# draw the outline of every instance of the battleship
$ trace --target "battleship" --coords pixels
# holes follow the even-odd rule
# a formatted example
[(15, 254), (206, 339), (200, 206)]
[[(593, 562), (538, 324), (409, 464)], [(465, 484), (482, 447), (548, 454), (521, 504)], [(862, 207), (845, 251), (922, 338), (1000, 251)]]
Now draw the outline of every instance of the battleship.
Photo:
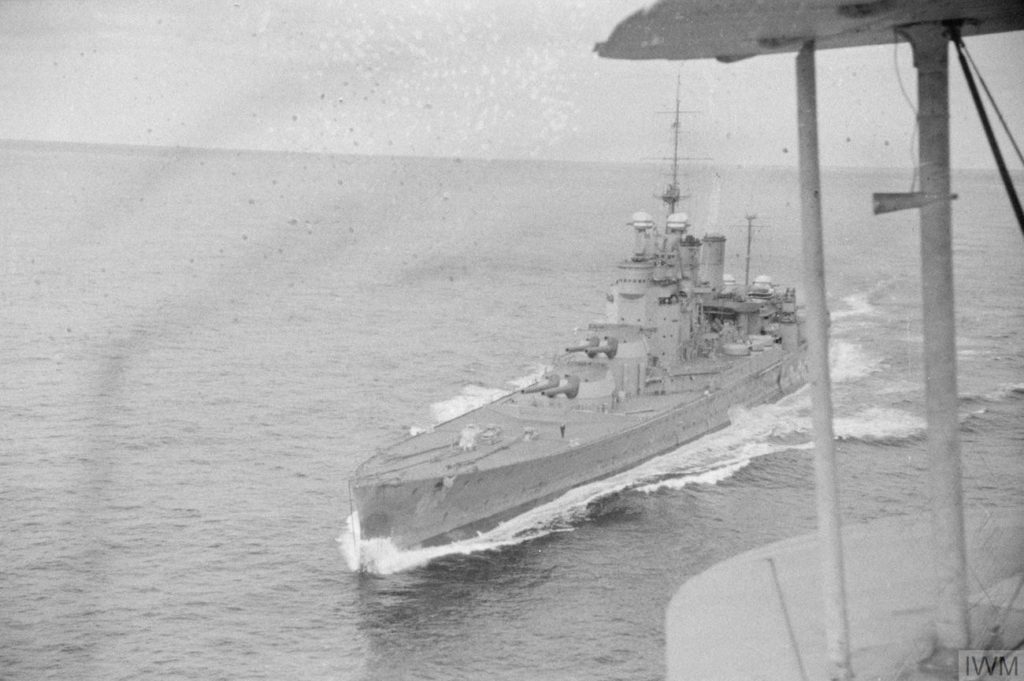
[[(401, 550), (446, 544), (470, 538), (581, 485), (612, 476), (728, 425), (730, 408), (771, 403), (800, 388), (806, 381), (805, 345), (798, 316), (795, 289), (778, 286), (765, 274), (739, 284), (724, 271), (726, 237), (714, 233), (697, 238), (687, 214), (672, 211), (660, 228), (650, 214), (637, 211), (628, 223), (633, 233), (633, 251), (616, 266), (617, 276), (607, 295), (605, 319), (590, 323), (583, 337), (553, 358), (549, 370), (535, 383), (383, 449), (360, 465), (350, 483), (354, 535), (361, 540), (385, 539)], [(672, 210), (679, 198), (676, 174), (663, 198)]]

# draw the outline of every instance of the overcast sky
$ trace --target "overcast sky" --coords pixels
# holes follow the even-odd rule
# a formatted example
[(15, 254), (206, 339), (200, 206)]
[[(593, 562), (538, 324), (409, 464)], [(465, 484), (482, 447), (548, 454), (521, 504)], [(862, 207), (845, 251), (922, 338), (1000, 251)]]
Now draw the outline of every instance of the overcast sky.
[[(611, 61), (597, 58), (592, 50), (622, 19), (646, 3), (634, 0), (278, 0), (198, 1), (6, 0), (0, 4), (0, 96), (0, 138), (379, 154), (615, 161), (636, 161), (668, 153), (670, 117), (657, 113), (673, 107), (676, 73), (682, 75), (684, 108), (683, 141), (687, 153), (723, 164), (796, 164), (794, 55), (761, 57), (725, 66), (711, 60), (684, 63)], [(819, 121), (824, 165), (910, 167), (913, 163), (914, 110), (901, 92), (900, 77), (913, 102), (916, 78), (907, 45), (827, 51), (818, 55)], [(968, 39), (968, 46), (1016, 135), (1024, 129), (1024, 32)], [(951, 59), (953, 164), (962, 167), (993, 167), (956, 60)]]

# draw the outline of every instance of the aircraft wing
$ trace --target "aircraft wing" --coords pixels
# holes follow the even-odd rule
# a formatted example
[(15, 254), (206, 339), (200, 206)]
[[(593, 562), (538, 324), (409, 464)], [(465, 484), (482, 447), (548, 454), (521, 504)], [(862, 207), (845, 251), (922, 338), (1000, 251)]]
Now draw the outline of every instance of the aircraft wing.
[(733, 61), (761, 54), (798, 51), (807, 40), (814, 40), (817, 49), (893, 43), (896, 38), (893, 28), (918, 23), (963, 20), (962, 35), (966, 36), (1024, 29), (1024, 0), (876, 0), (865, 2), (837, 0), (660, 0), (647, 8), (639, 10), (619, 23), (606, 41), (594, 47), (600, 57), (620, 59), (682, 59), (716, 58), (722, 61)]

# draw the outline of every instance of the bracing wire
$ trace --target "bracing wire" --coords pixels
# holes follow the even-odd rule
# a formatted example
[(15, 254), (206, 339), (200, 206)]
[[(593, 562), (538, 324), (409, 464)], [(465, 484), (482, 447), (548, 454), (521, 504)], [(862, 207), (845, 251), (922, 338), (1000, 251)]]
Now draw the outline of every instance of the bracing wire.
[(902, 94), (909, 107), (914, 112), (914, 128), (911, 136), (910, 147), (911, 164), (913, 169), (911, 184), (909, 192), (913, 193), (916, 189), (918, 176), (918, 161), (916, 144), (918, 136), (918, 114), (916, 106), (910, 97), (904, 85), (899, 66), (898, 54), (899, 38), (898, 32), (894, 29), (893, 54), (894, 66), (898, 83)]
[(963, 44), (963, 51), (973, 71), (981, 85), (998, 118), (1020, 161), (1024, 165), (1024, 156), (1005, 120), (986, 82), (968, 50), (966, 44)]
[(1024, 235), (1024, 208), (1021, 204), (1003, 158), (976, 85), (964, 51), (964, 46), (958, 24), (948, 24), (949, 35), (954, 43), (962, 70), (976, 108), (986, 137), (994, 157), (999, 172), (1019, 226)]

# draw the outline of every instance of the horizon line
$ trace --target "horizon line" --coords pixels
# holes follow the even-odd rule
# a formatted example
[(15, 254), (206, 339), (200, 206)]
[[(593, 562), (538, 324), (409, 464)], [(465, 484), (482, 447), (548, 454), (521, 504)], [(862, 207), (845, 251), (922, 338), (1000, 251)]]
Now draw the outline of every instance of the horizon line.
[[(380, 154), (288, 149), (179, 145), (169, 145), (28, 138), (14, 138), (0, 137), (0, 148), (52, 148), (65, 151), (88, 150), (111, 153), (135, 152), (166, 154), (193, 152), (223, 155), (242, 154), (281, 156), (293, 155), (297, 156), (338, 157), (361, 159), (394, 159), (486, 162), (537, 163), (557, 163), (599, 165), (624, 165), (651, 166), (659, 164), (657, 159), (617, 160), (568, 159), (511, 157), (417, 155), (413, 154)], [(711, 168), (770, 169), (797, 170), (797, 165), (726, 163), (717, 163), (712, 160), (695, 162), (691, 166)], [(823, 168), (831, 170), (880, 171), (892, 172), (913, 171), (914, 166), (880, 166), (834, 165), (823, 164)], [(999, 173), (996, 167), (959, 166), (951, 169), (955, 172), (986, 172)], [(1024, 169), (1010, 169), (1011, 174), (1024, 174)]]

